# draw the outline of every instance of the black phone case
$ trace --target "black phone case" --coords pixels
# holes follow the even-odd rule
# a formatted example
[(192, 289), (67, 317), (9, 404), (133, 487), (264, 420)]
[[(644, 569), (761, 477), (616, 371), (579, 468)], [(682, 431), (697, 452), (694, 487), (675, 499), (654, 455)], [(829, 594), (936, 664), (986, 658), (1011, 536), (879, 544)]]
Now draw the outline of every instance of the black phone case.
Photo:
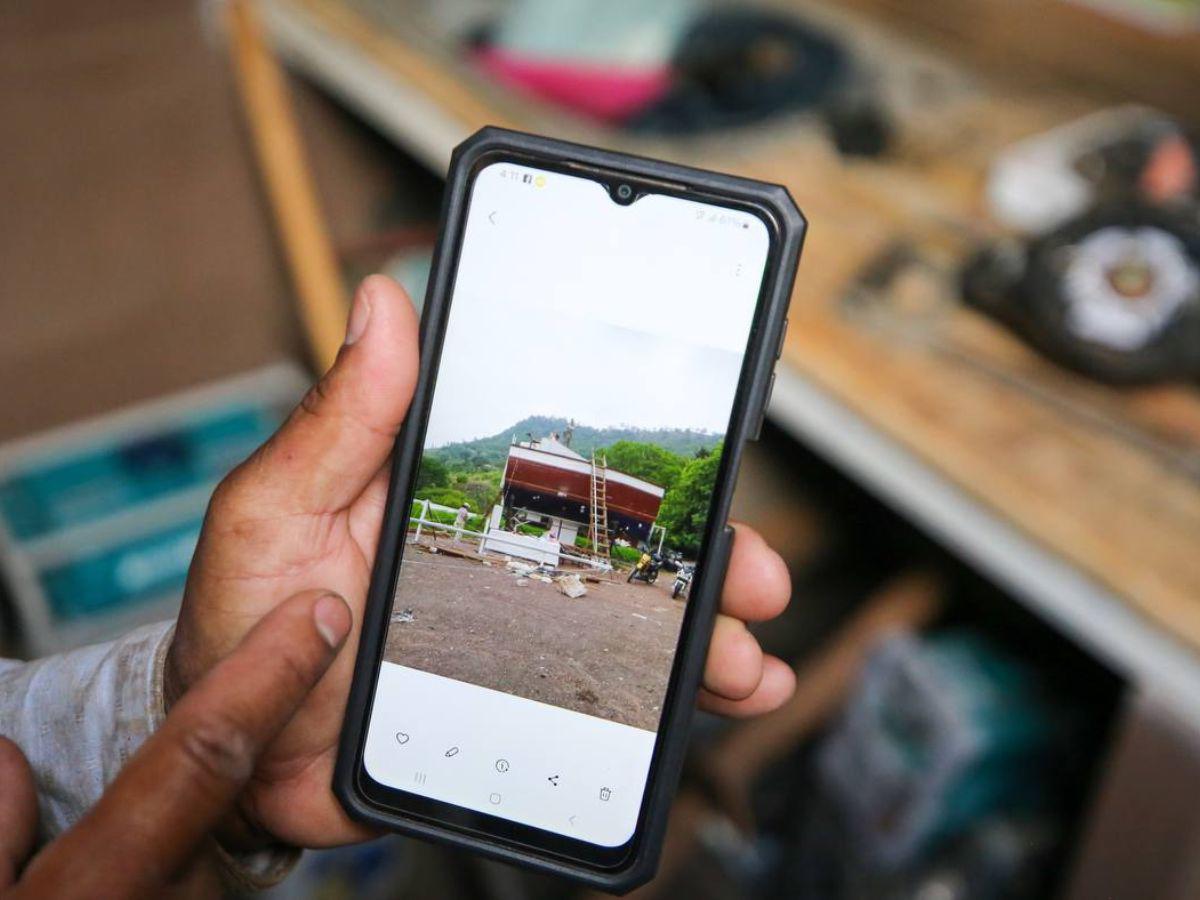
[[(623, 893), (651, 879), (657, 868), (669, 810), (685, 756), (688, 734), (734, 534), (726, 522), (744, 441), (758, 437), (773, 381), (773, 368), (781, 350), (790, 296), (806, 227), (803, 216), (784, 187), (487, 126), (459, 145), (452, 155), (442, 212), (439, 240), (434, 256), (421, 325), (421, 364), (413, 404), (395, 445), (389, 492), (334, 775), (333, 790), (351, 817), (371, 825), (469, 850), (505, 862), (570, 879), (611, 893)], [(591, 166), (631, 178), (682, 186), (708, 196), (753, 207), (771, 219), (775, 237), (749, 342), (745, 373), (748, 377), (735, 401), (705, 547), (688, 602), (672, 682), (665, 701), (660, 738), (630, 856), (619, 868), (602, 868), (539, 853), (409, 817), (374, 804), (359, 789), (356, 781), (399, 568), (398, 556), (406, 530), (415, 473), (420, 458), (446, 322), (473, 169), (483, 158), (495, 153), (524, 157), (532, 164)]]

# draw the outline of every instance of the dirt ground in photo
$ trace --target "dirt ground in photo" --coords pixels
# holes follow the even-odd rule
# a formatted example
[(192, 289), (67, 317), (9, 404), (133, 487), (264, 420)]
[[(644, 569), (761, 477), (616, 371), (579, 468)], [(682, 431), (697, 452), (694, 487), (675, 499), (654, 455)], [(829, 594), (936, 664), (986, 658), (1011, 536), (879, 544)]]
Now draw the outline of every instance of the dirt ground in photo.
[(656, 584), (615, 582), (586, 583), (587, 595), (573, 600), (560, 592), (557, 585), (517, 576), (498, 558), (489, 567), (480, 562), (429, 553), (411, 546), (406, 548), (385, 654), (387, 661), (648, 730), (656, 730), (685, 606), (684, 601), (671, 599), (672, 573), (661, 572)]

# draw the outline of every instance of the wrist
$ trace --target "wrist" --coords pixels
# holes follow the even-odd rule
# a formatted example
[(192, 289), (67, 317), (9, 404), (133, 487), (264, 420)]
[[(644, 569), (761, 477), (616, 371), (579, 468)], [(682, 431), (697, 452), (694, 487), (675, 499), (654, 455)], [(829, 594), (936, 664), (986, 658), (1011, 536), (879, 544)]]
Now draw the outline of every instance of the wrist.
[(163, 706), (166, 713), (170, 712), (199, 678), (203, 676), (205, 669), (194, 662), (196, 654), (188, 651), (186, 632), (182, 635), (178, 623), (171, 636), (162, 662), (161, 679)]
[(295, 867), (302, 853), (302, 849), (288, 845), (276, 844), (259, 849), (243, 851), (231, 849), (218, 838), (214, 843), (216, 863), (223, 880), (233, 893), (240, 895), (253, 894), (274, 886), (283, 880)]
[(214, 837), (221, 848), (230, 854), (243, 855), (259, 853), (267, 851), (278, 852), (291, 849), (291, 845), (281, 842), (252, 818), (243, 807), (243, 800), (239, 802), (214, 832)]
[(168, 714), (186, 690), (182, 683), (176, 660), (176, 644), (173, 638), (164, 657), (161, 677), (163, 709)]

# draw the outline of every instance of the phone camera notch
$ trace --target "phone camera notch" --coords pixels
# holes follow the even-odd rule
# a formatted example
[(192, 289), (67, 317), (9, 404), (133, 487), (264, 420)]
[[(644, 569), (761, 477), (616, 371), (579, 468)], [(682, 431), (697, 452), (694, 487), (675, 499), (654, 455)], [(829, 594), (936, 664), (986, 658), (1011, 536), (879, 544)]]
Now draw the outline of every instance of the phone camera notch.
[(618, 203), (624, 205), (629, 205), (636, 199), (637, 193), (632, 185), (623, 182), (614, 184), (610, 190), (612, 198)]

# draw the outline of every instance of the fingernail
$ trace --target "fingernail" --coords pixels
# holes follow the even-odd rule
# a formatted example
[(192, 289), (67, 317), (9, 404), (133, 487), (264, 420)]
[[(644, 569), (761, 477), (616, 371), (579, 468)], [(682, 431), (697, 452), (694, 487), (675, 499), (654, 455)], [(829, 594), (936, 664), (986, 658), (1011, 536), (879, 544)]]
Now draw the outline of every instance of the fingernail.
[(332, 594), (326, 594), (317, 601), (313, 609), (313, 616), (317, 629), (332, 649), (339, 647), (348, 634), (351, 623), (351, 618), (349, 610), (345, 603), (339, 596)]
[(355, 296), (348, 321), (345, 341), (345, 345), (352, 345), (362, 337), (366, 330), (369, 322), (371, 311), (371, 306), (367, 291), (360, 287)]

